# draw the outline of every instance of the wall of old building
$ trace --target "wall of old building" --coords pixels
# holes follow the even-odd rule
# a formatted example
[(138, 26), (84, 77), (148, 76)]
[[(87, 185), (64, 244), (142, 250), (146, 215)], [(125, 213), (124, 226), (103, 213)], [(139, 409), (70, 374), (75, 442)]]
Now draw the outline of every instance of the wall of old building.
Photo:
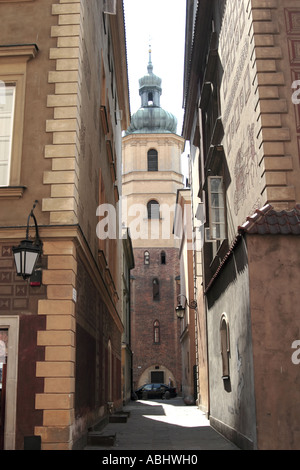
[[(149, 131), (142, 134), (128, 134), (123, 137), (123, 152), (122, 199), (123, 221), (128, 228), (132, 239), (135, 267), (131, 273), (131, 332), (133, 360), (133, 391), (145, 383), (152, 383), (152, 372), (162, 372), (163, 381), (168, 384), (170, 378), (181, 394), (181, 372), (180, 331), (175, 311), (178, 284), (179, 266), (178, 252), (179, 242), (173, 237), (173, 226), (177, 189), (182, 187), (181, 156), (183, 149), (183, 139), (175, 134), (160, 132), (154, 133), (150, 127)], [(154, 148), (158, 154), (158, 171), (148, 171), (147, 152)], [(148, 219), (147, 203), (154, 198), (159, 204), (159, 218)], [(159, 299), (153, 300), (153, 281), (156, 277), (159, 282)], [(160, 335), (159, 340), (154, 342), (155, 321)], [(147, 250), (150, 256), (150, 264), (145, 264), (144, 255)], [(161, 252), (165, 252), (165, 265), (161, 261)]]
[[(99, 220), (96, 214), (97, 206), (105, 201), (116, 207), (119, 199), (121, 179), (121, 129), (128, 126), (129, 110), (123, 7), (118, 3), (116, 16), (102, 15), (103, 2), (79, 0), (61, 1), (20, 1), (14, 2), (0, 1), (2, 24), (0, 35), (0, 80), (17, 83), (16, 106), (16, 127), (13, 136), (13, 155), (10, 185), (0, 188), (0, 239), (3, 252), (0, 300), (1, 310), (0, 323), (9, 327), (10, 363), (8, 370), (8, 391), (10, 398), (7, 402), (4, 443), (6, 449), (22, 448), (24, 437), (27, 433), (41, 438), (43, 450), (70, 449), (84, 443), (89, 424), (94, 424), (108, 414), (108, 401), (118, 408), (121, 403), (121, 336), (123, 328), (121, 318), (121, 237), (101, 244), (95, 231)], [(26, 282), (16, 279), (10, 248), (24, 238), (27, 218), (35, 200), (39, 200), (35, 212), (43, 243), (42, 270), (42, 286), (33, 290)], [(28, 357), (32, 362), (27, 371), (22, 367)], [(124, 117), (116, 117), (121, 102)], [(93, 393), (87, 393), (89, 380), (93, 383)], [(31, 379), (30, 385), (24, 386), (25, 378)], [(25, 424), (30, 409), (32, 414)], [(106, 113), (106, 122), (100, 109)], [(16, 404), (19, 411), (15, 417)]]
[[(1, 242), (0, 281), (0, 320), (1, 328), (8, 328), (8, 354), (5, 413), (5, 422), (1, 422), (4, 434), (3, 447), (7, 449), (24, 449), (24, 436), (34, 435), (35, 427), (41, 425), (43, 420), (43, 412), (36, 408), (35, 396), (43, 390), (43, 379), (36, 375), (36, 361), (44, 360), (45, 351), (43, 346), (37, 344), (38, 331), (45, 328), (45, 317), (37, 316), (38, 302), (46, 297), (46, 286), (33, 286), (17, 277), (11, 247), (19, 244), (20, 240), (25, 238), (27, 218), (36, 199), (41, 203), (41, 198), (49, 196), (49, 188), (43, 185), (43, 170), (49, 168), (49, 163), (44, 160), (44, 148), (49, 142), (49, 138), (45, 131), (45, 120), (51, 117), (51, 111), (46, 108), (46, 95), (53, 92), (53, 85), (47, 81), (47, 73), (52, 68), (48, 53), (56, 41), (50, 37), (51, 27), (57, 24), (57, 18), (51, 14), (52, 0), (45, 2), (1, 2), (0, 9), (2, 24), (0, 35), (0, 81), (16, 84), (15, 121), (13, 132), (13, 157), (9, 185), (0, 187), (0, 238)], [(41, 212), (41, 204), (37, 205), (35, 213), (40, 224), (49, 224), (49, 216)], [(39, 266), (45, 268), (48, 264), (45, 256)], [(29, 234), (34, 236), (34, 228)]]
[(207, 343), (206, 333), (207, 329), (206, 320), (206, 309), (203, 292), (204, 278), (203, 258), (204, 232), (205, 215), (204, 214), (204, 205), (199, 199), (199, 190), (201, 178), (200, 152), (199, 145), (200, 134), (198, 124), (199, 114), (195, 113), (190, 141), (189, 160), (189, 181), (191, 196), (191, 220), (194, 232), (195, 240), (193, 247), (193, 259), (192, 263), (194, 292), (194, 296), (197, 303), (197, 310), (195, 314), (196, 359), (197, 367), (197, 403), (200, 409), (207, 414), (209, 409), (208, 372)]
[(271, 235), (255, 236), (247, 235), (247, 244), (249, 263), (250, 296), (251, 310), (253, 359), (255, 392), (257, 428), (257, 443), (258, 449), (295, 450), (299, 448), (299, 390), (300, 368), (299, 361), (293, 361), (292, 356), (295, 350), (293, 343), (299, 340), (299, 323), (300, 317), (298, 305), (299, 267), (300, 260), (299, 243), (299, 236), (287, 235)]
[[(181, 160), (181, 155), (183, 148), (182, 138), (174, 134), (149, 134), (143, 135), (126, 135), (123, 139), (123, 177), (122, 192), (123, 196), (122, 205), (124, 222), (129, 228), (133, 241), (134, 247), (146, 247), (150, 245), (154, 247), (174, 247), (176, 242), (172, 236), (173, 224), (177, 189), (182, 187)], [(153, 219), (152, 226), (144, 221), (147, 217), (147, 202), (154, 198), (161, 206), (161, 217), (158, 225)], [(148, 171), (147, 164), (147, 152), (151, 149), (157, 149), (159, 157), (159, 172)], [(144, 209), (144, 213), (140, 213), (141, 207)]]
[[(179, 393), (181, 390), (181, 358), (179, 338), (180, 334), (178, 322), (175, 311), (177, 288), (176, 277), (179, 273), (178, 250), (169, 248), (147, 248), (150, 255), (150, 265), (144, 265), (144, 255), (145, 249), (134, 249), (135, 267), (132, 271), (132, 331), (133, 367), (133, 384), (135, 389), (144, 384), (151, 382), (151, 372), (160, 371), (164, 372), (164, 382), (168, 384), (169, 374)], [(153, 278), (159, 279), (159, 300), (153, 300)], [(159, 342), (154, 342), (154, 321), (159, 321)], [(160, 255), (163, 250), (166, 255), (166, 265), (161, 264)]]
[(51, 8), (54, 0), (47, 0), (43, 2), (0, 2), (2, 24), (0, 35), (1, 50), (0, 55), (0, 80), (11, 82), (18, 81), (18, 90), (17, 105), (20, 111), (14, 130), (14, 144), (20, 167), (10, 184), (11, 189), (0, 187), (0, 202), (3, 207), (0, 212), (0, 226), (13, 226), (26, 225), (26, 219), (36, 198), (41, 202), (36, 211), (40, 225), (49, 223), (49, 214), (41, 213), (41, 203), (42, 197), (48, 197), (50, 193), (50, 188), (43, 185), (43, 172), (51, 167), (50, 161), (44, 159), (44, 148), (50, 141), (50, 136), (45, 133), (45, 119), (51, 119), (52, 110), (46, 107), (46, 96), (53, 93), (54, 85), (47, 80), (48, 71), (53, 69), (53, 63), (49, 58), (50, 49), (55, 46), (56, 40), (50, 36), (51, 27), (57, 26), (57, 17), (52, 15)]
[(182, 362), (182, 394), (184, 401), (188, 404), (194, 404), (198, 398), (197, 393), (198, 380), (196, 344), (197, 342), (196, 334), (198, 310), (194, 308), (195, 296), (194, 273), (193, 236), (191, 190), (187, 188), (178, 191), (177, 198), (177, 204), (174, 225), (174, 232), (175, 236), (181, 239), (179, 252), (180, 282), (177, 303), (182, 305), (185, 309), (182, 318), (179, 319), (180, 327), (180, 342)]
[[(291, 299), (298, 290), (282, 265), (283, 284), (279, 286), (273, 266), (267, 261), (263, 267), (268, 252), (275, 266), (287, 256), (287, 266), (291, 264), (291, 273), (298, 256), (289, 254), (284, 245), (267, 237), (264, 243), (260, 238), (254, 239), (252, 256), (247, 261), (247, 249), (240, 243), (236, 246), (236, 236), (240, 225), (259, 208), (270, 202), (276, 210), (292, 210), (299, 200), (299, 59), (298, 51), (300, 10), (297, 0), (250, 0), (240, 1), (228, 0), (224, 2), (187, 2), (187, 22), (184, 102), (185, 102), (184, 137), (191, 143), (191, 180), (196, 212), (197, 202), (204, 203), (204, 228), (212, 228), (212, 206), (209, 202), (208, 176), (222, 177), (225, 202), (226, 233), (220, 241), (204, 238), (201, 261), (203, 266), (204, 298), (207, 304), (207, 336), (209, 367), (209, 407), (212, 425), (243, 447), (273, 448), (285, 445), (289, 448), (296, 440), (297, 426), (294, 420), (288, 437), (287, 425), (280, 410), (279, 399), (271, 383), (271, 374), (282, 395), (286, 394), (290, 403), (294, 402), (296, 373), (288, 368), (285, 376), (290, 388), (285, 390), (275, 371), (284, 354), (279, 353), (285, 348), (278, 337), (283, 328), (279, 319), (284, 305), (286, 322), (285, 330), (297, 331), (290, 315), (293, 310), (285, 292), (289, 278)], [(230, 377), (224, 381), (221, 377), (220, 332), (220, 319), (224, 312), (228, 318), (230, 341)], [(273, 331), (279, 350), (274, 350), (274, 360), (263, 345), (265, 337)], [(261, 285), (268, 291), (267, 283), (274, 294), (265, 315), (261, 315), (266, 296), (261, 295)], [(275, 331), (271, 329), (269, 316), (274, 314), (276, 297), (279, 308)], [(263, 392), (268, 386), (267, 401), (275, 410), (267, 412)], [(293, 404), (286, 408), (287, 417), (295, 411)], [(258, 359), (262, 354), (266, 359), (263, 363)], [(199, 115), (195, 110), (195, 104), (199, 104)], [(277, 423), (283, 422), (281, 432)], [(295, 239), (291, 245), (296, 249)], [(250, 325), (254, 318), (257, 324)]]
[[(251, 449), (256, 448), (256, 408), (254, 387), (252, 349), (252, 340), (249, 293), (249, 271), (246, 245), (241, 239), (207, 293), (207, 312), (209, 372), (210, 412), (210, 422), (212, 426), (244, 449)], [(222, 316), (225, 316), (229, 332), (229, 378), (222, 378), (221, 335), (220, 329)]]
[(115, 410), (122, 406), (121, 397), (121, 332), (115, 325), (106, 304), (97, 287), (95, 280), (84, 263), (84, 259), (79, 254), (78, 259), (77, 293), (76, 318), (76, 366), (75, 373), (76, 377), (75, 392), (75, 421), (73, 433), (74, 447), (80, 447), (86, 438), (86, 430), (93, 425), (106, 419), (110, 401), (114, 403)]

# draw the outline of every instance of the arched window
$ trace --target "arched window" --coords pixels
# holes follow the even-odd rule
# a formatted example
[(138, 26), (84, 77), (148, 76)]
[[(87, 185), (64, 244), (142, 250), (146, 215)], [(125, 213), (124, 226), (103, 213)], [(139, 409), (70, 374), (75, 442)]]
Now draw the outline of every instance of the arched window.
[(157, 301), (157, 299), (158, 301), (160, 296), (159, 287), (159, 280), (156, 278), (154, 278), (152, 282), (153, 286), (153, 300)]
[(154, 149), (150, 149), (148, 152), (147, 156), (148, 166), (148, 171), (158, 171), (158, 154), (156, 150)]
[(148, 105), (151, 105), (149, 106), (153, 105), (153, 94), (154, 93), (150, 92), (148, 94)]
[(149, 251), (145, 251), (144, 254), (144, 263), (145, 265), (149, 265), (150, 263), (150, 255)]
[(153, 200), (150, 200), (147, 205), (148, 219), (159, 219), (159, 204), (157, 201)]
[(160, 255), (161, 259), (161, 264), (165, 265), (166, 263), (166, 254), (163, 250)]
[(153, 342), (156, 344), (160, 343), (160, 324), (158, 320), (156, 320), (153, 324)]
[(220, 324), (220, 343), (221, 347), (222, 367), (222, 378), (224, 379), (228, 379), (229, 377), (229, 362), (230, 350), (229, 331), (229, 327), (228, 320), (226, 314), (222, 314)]

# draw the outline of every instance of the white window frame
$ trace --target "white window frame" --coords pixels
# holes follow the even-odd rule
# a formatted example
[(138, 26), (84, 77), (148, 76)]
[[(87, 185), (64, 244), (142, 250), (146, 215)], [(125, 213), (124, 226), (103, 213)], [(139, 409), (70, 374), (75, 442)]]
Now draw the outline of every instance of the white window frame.
[[(225, 201), (223, 185), (223, 177), (219, 176), (208, 176), (208, 190), (209, 212), (209, 236), (208, 234), (210, 240), (222, 240), (226, 239), (226, 231), (225, 208)], [(213, 180), (218, 180), (219, 184), (219, 191), (212, 190), (212, 186)], [(214, 195), (218, 195), (220, 203), (217, 207), (214, 201)]]
[(15, 92), (14, 115), (13, 124), (14, 128), (12, 138), (9, 179), (6, 186), (0, 185), (0, 197), (18, 199), (23, 196), (24, 187), (21, 183), (21, 170), (23, 146), (23, 135), (25, 106), (27, 61), (35, 57), (38, 51), (38, 47), (34, 44), (18, 44), (14, 45), (4, 46), (0, 48), (0, 79), (2, 83), (11, 84), (15, 85)]
[[(5, 160), (1, 160), (1, 154), (0, 157), (0, 174), (2, 171), (2, 167), (5, 167), (6, 175), (4, 176), (2, 182), (2, 175), (0, 178), (0, 187), (5, 187), (9, 186), (10, 182), (11, 167), (12, 155), (12, 150), (14, 134), (15, 109), (16, 99), (16, 83), (3, 82), (1, 79), (0, 84), (0, 140), (7, 138), (9, 143), (8, 144), (8, 154)], [(12, 91), (12, 103), (11, 108), (6, 113), (11, 115), (6, 117), (11, 120), (7, 135), (1, 135), (2, 129), (4, 130), (4, 126), (1, 127), (2, 111), (5, 107), (6, 102), (7, 98), (7, 92)], [(5, 119), (5, 117), (2, 118)]]

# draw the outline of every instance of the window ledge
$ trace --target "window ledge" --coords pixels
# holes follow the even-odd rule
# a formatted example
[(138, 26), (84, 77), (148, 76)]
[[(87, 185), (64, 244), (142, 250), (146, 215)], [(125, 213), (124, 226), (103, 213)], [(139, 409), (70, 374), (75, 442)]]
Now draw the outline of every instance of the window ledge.
[(21, 56), (25, 56), (28, 58), (34, 58), (36, 55), (38, 51), (38, 46), (35, 44), (18, 44), (16, 45), (1, 45), (0, 48), (0, 57), (10, 57)]
[(0, 187), (0, 199), (19, 199), (24, 196), (23, 195), (24, 191), (25, 191), (26, 187), (22, 186), (12, 186), (10, 187)]

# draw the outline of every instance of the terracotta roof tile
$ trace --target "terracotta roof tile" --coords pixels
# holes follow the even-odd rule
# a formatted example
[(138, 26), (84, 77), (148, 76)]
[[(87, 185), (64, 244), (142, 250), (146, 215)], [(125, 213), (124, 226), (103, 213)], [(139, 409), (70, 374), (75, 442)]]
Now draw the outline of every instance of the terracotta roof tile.
[(267, 234), (280, 234), (287, 235), (289, 234), (300, 235), (300, 204), (296, 205), (296, 207), (289, 211), (275, 211), (272, 206), (269, 204), (258, 210), (250, 217), (248, 217), (246, 222), (238, 228), (239, 233), (258, 234), (262, 235)]

